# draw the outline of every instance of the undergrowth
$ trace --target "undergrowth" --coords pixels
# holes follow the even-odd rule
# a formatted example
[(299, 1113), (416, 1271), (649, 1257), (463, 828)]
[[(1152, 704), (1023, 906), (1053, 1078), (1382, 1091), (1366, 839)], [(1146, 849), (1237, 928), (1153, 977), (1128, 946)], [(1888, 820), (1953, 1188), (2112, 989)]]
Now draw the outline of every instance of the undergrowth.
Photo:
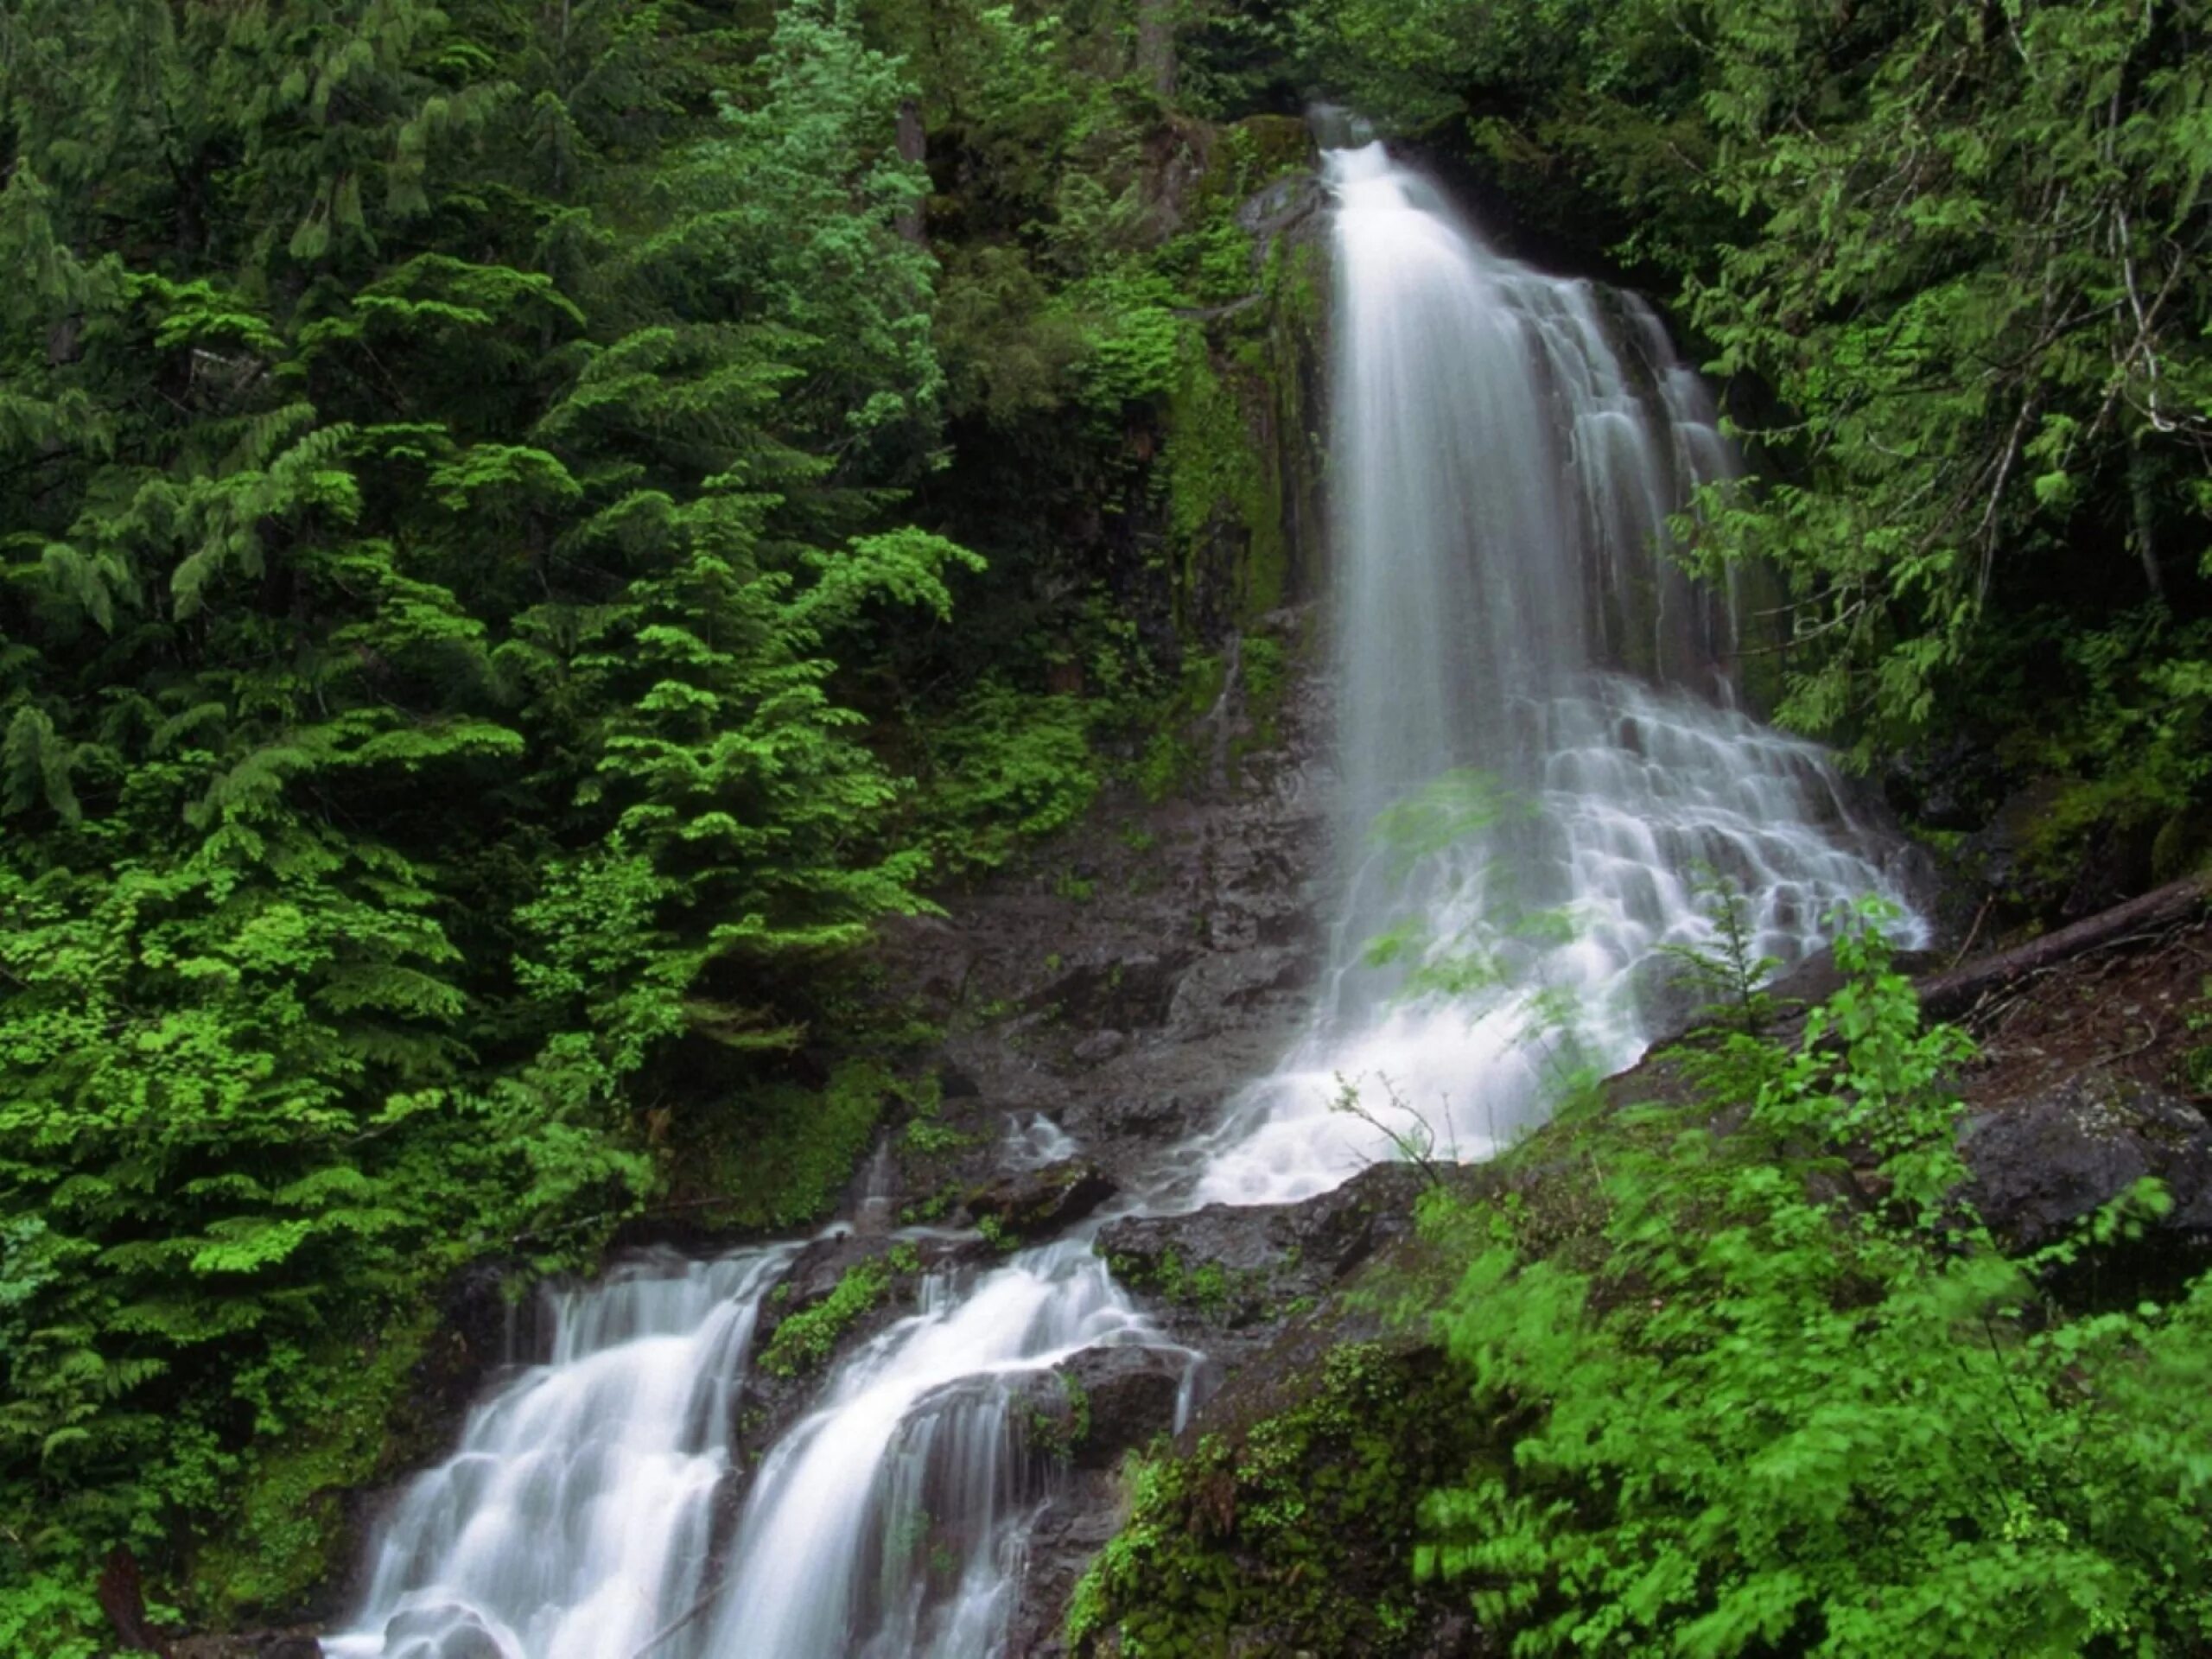
[(1511, 1455), (1433, 1496), (1417, 1573), (1466, 1585), (1478, 1618), (1517, 1655), (2162, 1655), (2196, 1651), (2212, 1632), (2212, 1288), (2202, 1280), (2185, 1299), (2064, 1319), (2039, 1288), (2048, 1273), (2140, 1227), (2167, 1202), (2150, 1182), (2107, 1208), (2080, 1237), (2024, 1260), (2008, 1260), (1967, 1204), (1952, 1078), (1970, 1046), (1954, 1027), (1923, 1027), (1915, 995), (1872, 925), (1838, 942), (1849, 980), (1786, 1049), (1738, 1027), (1674, 1056), (1693, 1085), (1688, 1101), (1621, 1113), (1592, 1161), (1598, 1249), (1587, 1267), (1535, 1255), (1524, 1236), (1528, 1201), (1502, 1202), (1437, 1327), (1468, 1389), (1461, 1407), (1495, 1424)]

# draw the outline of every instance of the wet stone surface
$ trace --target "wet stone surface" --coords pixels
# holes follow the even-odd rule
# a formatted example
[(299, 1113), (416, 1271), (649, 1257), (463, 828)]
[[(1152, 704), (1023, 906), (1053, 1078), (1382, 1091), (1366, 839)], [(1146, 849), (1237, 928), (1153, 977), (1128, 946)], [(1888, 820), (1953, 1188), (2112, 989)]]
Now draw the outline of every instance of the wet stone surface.
[[(1229, 1098), (1280, 1060), (1306, 1016), (1317, 959), (1330, 779), (1314, 734), (1325, 729), (1326, 691), (1317, 675), (1300, 672), (1263, 721), (1271, 745), (1255, 748), (1263, 721), (1233, 674), (1192, 743), (1222, 751), (1222, 768), (1176, 798), (1150, 804), (1128, 785), (1115, 785), (1083, 827), (972, 891), (938, 895), (950, 916), (904, 922), (886, 931), (884, 976), (914, 1014), (946, 1033), (936, 1058), (942, 1098), (932, 1123), (896, 1139), (896, 1210), (907, 1220), (952, 1219), (969, 1194), (1005, 1175), (1007, 1142), (1040, 1116), (1074, 1141), (1058, 1156), (1079, 1155), (1124, 1192), (1149, 1191), (1180, 1141), (1214, 1124)], [(1264, 629), (1293, 652), (1308, 652), (1313, 614), (1297, 610), (1268, 618)]]

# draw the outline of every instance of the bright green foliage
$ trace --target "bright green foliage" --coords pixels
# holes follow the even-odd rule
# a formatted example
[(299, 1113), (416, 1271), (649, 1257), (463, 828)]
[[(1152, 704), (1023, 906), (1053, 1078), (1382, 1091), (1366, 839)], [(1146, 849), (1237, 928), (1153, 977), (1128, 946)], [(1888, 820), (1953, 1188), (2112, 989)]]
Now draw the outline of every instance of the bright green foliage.
[(870, 1259), (846, 1270), (826, 1298), (781, 1320), (758, 1359), (760, 1369), (776, 1377), (789, 1378), (819, 1369), (854, 1324), (875, 1308), (891, 1291), (893, 1270), (884, 1261)]
[[(654, 1147), (710, 1138), (751, 1099), (781, 1100), (774, 1065), (820, 1017), (824, 977), (886, 913), (916, 910), (927, 856), (895, 833), (906, 785), (869, 745), (840, 665), (944, 623), (973, 554), (895, 518), (887, 488), (931, 465), (943, 386), (929, 335), (932, 262), (895, 229), (921, 181), (893, 146), (902, 71), (828, 3), (787, 6), (764, 37), (731, 30), (708, 8), (579, 0), (552, 16), (501, 0), (95, 6), (27, 0), (0, 22), (0, 1622), (53, 1602), (47, 1569), (129, 1543), (207, 1613), (289, 1605), (326, 1577), (334, 1492), (377, 1472), (402, 1354), (437, 1281), (472, 1257), (576, 1265), (656, 1186)], [(827, 1114), (763, 1209), (788, 1225), (836, 1190), (880, 1097)], [(187, 1562), (168, 1541), (226, 1528), (225, 1542)]]
[[(1955, 1144), (1959, 1109), (1946, 1084), (1967, 1047), (1952, 1028), (1922, 1029), (1914, 996), (1872, 931), (1838, 945), (1853, 982), (1811, 1015), (1794, 1052), (1733, 1032), (1692, 1067), (1701, 1091), (1688, 1107), (1646, 1107), (1618, 1120), (1595, 1160), (1599, 1229), (1586, 1248), (1535, 1259), (1522, 1243), (1546, 1230), (1535, 1213), (1509, 1201), (1439, 1324), (1480, 1413), (1510, 1448), (1510, 1467), (1442, 1491), (1431, 1501), (1421, 1572), (1471, 1583), (1478, 1615), (1522, 1654), (2148, 1655), (2190, 1650), (2211, 1634), (2212, 1280), (2178, 1303), (2069, 1317), (2040, 1290), (2044, 1270), (2074, 1259), (2078, 1243), (2011, 1262), (1956, 1196), (1967, 1173)], [(2099, 1217), (2094, 1238), (2109, 1243), (2164, 1200), (2147, 1190)], [(1749, 1100), (1749, 1120), (1725, 1134), (1712, 1127), (1713, 1103)]]
[(1135, 59), (1129, 8), (672, 0), (22, 3), (0, 12), (0, 1631), (43, 1613), (53, 1652), (94, 1617), (72, 1586), (119, 1543), (200, 1620), (287, 1611), (330, 1578), (336, 1497), (405, 1453), (384, 1427), (441, 1279), (486, 1255), (530, 1272), (589, 1265), (614, 1224), (654, 1200), (729, 1227), (800, 1227), (832, 1204), (893, 1090), (854, 989), (874, 923), (925, 907), (925, 882), (998, 864), (1083, 813), (1108, 772), (1100, 746), (1151, 708), (1178, 650), (1173, 574), (1109, 518), (1171, 515), (1187, 544), (1253, 508), (1225, 392), (1180, 423), (1171, 458), (1142, 452), (1220, 343), (1179, 310), (1243, 299), (1259, 283), (1233, 201), (1304, 149), (1202, 130), (1163, 106)]

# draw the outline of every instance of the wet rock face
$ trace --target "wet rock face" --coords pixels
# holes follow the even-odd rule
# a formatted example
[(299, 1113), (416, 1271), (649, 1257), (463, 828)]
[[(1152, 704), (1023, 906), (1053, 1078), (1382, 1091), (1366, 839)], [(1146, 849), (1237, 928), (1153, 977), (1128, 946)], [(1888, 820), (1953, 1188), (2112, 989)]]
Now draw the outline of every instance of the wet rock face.
[(1083, 1351), (1061, 1365), (1054, 1373), (1079, 1433), (1071, 1444), (1071, 1459), (1077, 1468), (1108, 1469), (1117, 1467), (1123, 1455), (1171, 1429), (1192, 1357), (1153, 1348), (1123, 1346)]
[[(757, 1461), (814, 1405), (823, 1379), (845, 1356), (916, 1309), (919, 1280), (931, 1273), (986, 1272), (999, 1255), (985, 1239), (971, 1236), (925, 1237), (891, 1246), (880, 1236), (846, 1234), (817, 1240), (801, 1251), (764, 1304), (753, 1348), (754, 1360), (734, 1402), (735, 1438), (741, 1453), (738, 1474), (718, 1501), (734, 1516)], [(786, 1321), (819, 1308), (857, 1268), (882, 1274), (877, 1294), (830, 1336), (825, 1351), (784, 1375), (759, 1363)]]
[(2158, 1225), (2168, 1233), (2212, 1234), (2212, 1125), (2196, 1106), (2158, 1090), (2092, 1071), (2045, 1096), (1969, 1118), (1961, 1147), (1974, 1175), (1968, 1195), (1996, 1232), (2023, 1249), (2054, 1241), (2147, 1176), (2164, 1184), (2173, 1205)]
[(1103, 798), (1088, 823), (974, 892), (944, 895), (947, 916), (893, 925), (883, 934), (885, 982), (915, 1014), (941, 1027), (939, 1107), (923, 1135), (896, 1140), (894, 1213), (912, 1221), (956, 1221), (976, 1189), (995, 1185), (1009, 1165), (1008, 1147), (1041, 1116), (1071, 1138), (1090, 1166), (1123, 1191), (1144, 1188), (1179, 1141), (1214, 1125), (1231, 1096), (1281, 1059), (1306, 1017), (1320, 947), (1317, 927), (1332, 780), (1322, 751), (1327, 727), (1327, 687), (1311, 669), (1319, 649), (1316, 616), (1297, 610), (1274, 613), (1249, 631), (1273, 642), (1286, 666), (1262, 709), (1235, 651), (1224, 652), (1224, 685), (1213, 709), (1185, 737), (1198, 763), (1215, 756), (1175, 798), (1151, 802), (1125, 785)]
[(1096, 1167), (1081, 1160), (1065, 1160), (1037, 1168), (1013, 1171), (969, 1194), (963, 1209), (969, 1224), (990, 1227), (1003, 1237), (1026, 1243), (1043, 1241), (1090, 1216), (1118, 1191), (1116, 1182)]
[(1295, 244), (1322, 241), (1327, 236), (1325, 190), (1317, 175), (1302, 172), (1279, 179), (1242, 204), (1235, 214), (1239, 227), (1265, 246), (1287, 238)]
[(1371, 1166), (1340, 1188), (1297, 1204), (1257, 1206), (1213, 1205), (1183, 1215), (1121, 1218), (1103, 1228), (1096, 1245), (1122, 1281), (1148, 1303), (1165, 1327), (1224, 1363), (1262, 1341), (1391, 1243), (1412, 1231), (1414, 1205), (1429, 1177), (1413, 1165), (1389, 1164)]

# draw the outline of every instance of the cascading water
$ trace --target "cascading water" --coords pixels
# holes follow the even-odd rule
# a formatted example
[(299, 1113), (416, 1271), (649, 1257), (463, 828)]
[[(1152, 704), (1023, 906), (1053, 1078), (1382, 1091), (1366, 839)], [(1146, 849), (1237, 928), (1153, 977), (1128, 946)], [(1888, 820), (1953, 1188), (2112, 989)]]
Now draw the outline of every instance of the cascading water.
[(734, 1568), (705, 1653), (796, 1659), (970, 1659), (995, 1650), (1019, 1576), (1027, 1491), (1014, 1465), (1019, 1442), (1012, 1384), (1103, 1341), (1144, 1341), (1149, 1332), (1083, 1238), (1034, 1249), (971, 1285), (944, 1279), (925, 1287), (923, 1308), (849, 1359), (830, 1384), (820, 1408), (785, 1438), (761, 1468), (735, 1540)]
[(762, 1299), (798, 1251), (783, 1245), (702, 1263), (656, 1256), (626, 1265), (598, 1285), (552, 1298), (550, 1357), (510, 1382), (471, 1414), (454, 1457), (413, 1482), (381, 1530), (361, 1611), (351, 1630), (325, 1639), (325, 1652), (343, 1659), (629, 1659), (671, 1616), (702, 1594), (717, 1492), (729, 1471), (734, 1391), (742, 1376)]
[[(1310, 1034), (1277, 1074), (1249, 1090), (1213, 1140), (1196, 1198), (1238, 1204), (1296, 1199), (1335, 1185), (1402, 1136), (1461, 1158), (1484, 1157), (1541, 1115), (1548, 1071), (1564, 1062), (1561, 1014), (1582, 1058), (1608, 1071), (1634, 1061), (1663, 1015), (1664, 945), (1709, 946), (1713, 932), (1699, 887), (1717, 880), (1742, 894), (1756, 953), (1789, 965), (1817, 946), (1832, 908), (1871, 893), (1897, 899), (1899, 887), (1819, 751), (1763, 728), (1730, 707), (1734, 626), (1727, 596), (1701, 592), (1663, 555), (1669, 517), (1733, 463), (1706, 388), (1676, 358), (1656, 315), (1635, 297), (1539, 273), (1491, 251), (1422, 181), (1372, 144), (1329, 152), (1337, 281), (1332, 455), (1342, 892), (1326, 996)], [(1334, 1109), (1351, 1087), (1360, 1112)]]
[(733, 1471), (733, 1429), (758, 1312), (799, 1248), (790, 1244), (702, 1264), (652, 1257), (556, 1301), (551, 1359), (511, 1381), (469, 1420), (457, 1455), (414, 1482), (379, 1533), (368, 1591), (349, 1630), (325, 1642), (334, 1659), (967, 1659), (992, 1652), (1005, 1622), (1039, 1486), (1017, 1416), (1021, 1382), (1091, 1345), (1159, 1340), (1082, 1238), (1022, 1251), (993, 1270), (931, 1273), (922, 1281), (919, 1312), (892, 1326), (838, 1367), (817, 1406), (762, 1460), (729, 1537), (719, 1537), (715, 1503)]
[[(1693, 587), (1659, 552), (1669, 514), (1732, 463), (1707, 394), (1640, 302), (1533, 272), (1491, 252), (1418, 181), (1372, 146), (1331, 152), (1338, 287), (1333, 454), (1344, 874), (1328, 990), (1306, 1039), (1273, 1077), (1248, 1090), (1205, 1147), (1186, 1148), (1136, 1210), (1296, 1198), (1335, 1185), (1389, 1147), (1387, 1128), (1329, 1109), (1344, 1080), (1388, 1128), (1391, 1090), (1433, 1125), (1442, 1153), (1480, 1156), (1534, 1116), (1558, 1042), (1528, 1039), (1532, 1014), (1567, 993), (1591, 1059), (1625, 1065), (1651, 1038), (1660, 946), (1709, 939), (1694, 887), (1708, 868), (1745, 894), (1757, 951), (1790, 962), (1810, 949), (1832, 905), (1897, 887), (1817, 750), (1765, 730), (1729, 706), (1730, 608)], [(1022, 1384), (1089, 1345), (1165, 1343), (1090, 1253), (1088, 1229), (990, 1268), (928, 1274), (918, 1309), (842, 1361), (807, 1415), (766, 1453), (734, 1518), (718, 1510), (741, 1452), (732, 1435), (757, 1316), (798, 1245), (690, 1264), (657, 1257), (557, 1300), (550, 1359), (513, 1377), (470, 1418), (459, 1453), (413, 1484), (380, 1533), (360, 1613), (327, 1648), (340, 1659), (978, 1659), (1001, 1653), (1039, 1483), (1021, 1443)], [(1075, 1149), (1049, 1119), (1009, 1121), (1005, 1161), (1030, 1167)], [(878, 1193), (858, 1219), (879, 1231), (890, 1208)]]

